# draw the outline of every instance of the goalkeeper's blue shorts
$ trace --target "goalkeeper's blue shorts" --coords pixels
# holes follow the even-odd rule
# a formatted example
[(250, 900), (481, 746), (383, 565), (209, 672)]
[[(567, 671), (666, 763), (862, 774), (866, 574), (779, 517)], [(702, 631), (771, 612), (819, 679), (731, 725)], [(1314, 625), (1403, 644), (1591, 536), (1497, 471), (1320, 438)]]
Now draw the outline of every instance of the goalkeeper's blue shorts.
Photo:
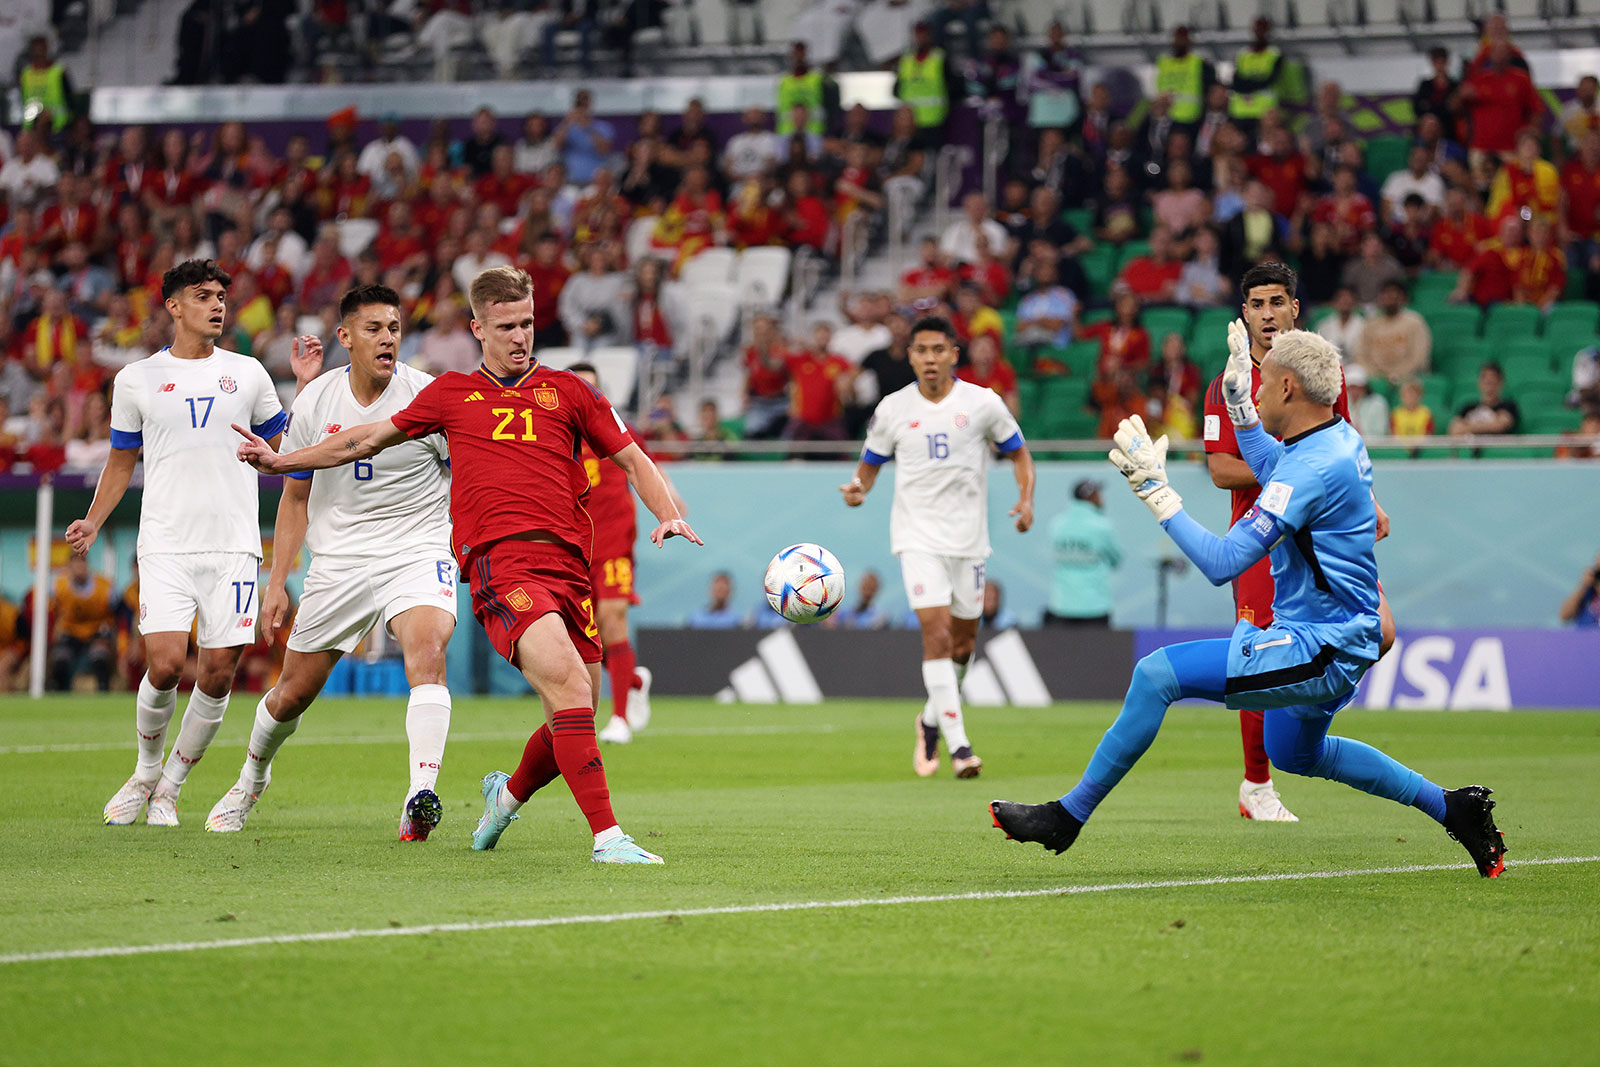
[(1233, 709), (1290, 708), (1311, 715), (1330, 715), (1349, 704), (1362, 677), (1372, 662), (1357, 658), (1323, 641), (1325, 634), (1314, 628), (1276, 622), (1265, 630), (1241, 619), (1229, 641), (1224, 705)]

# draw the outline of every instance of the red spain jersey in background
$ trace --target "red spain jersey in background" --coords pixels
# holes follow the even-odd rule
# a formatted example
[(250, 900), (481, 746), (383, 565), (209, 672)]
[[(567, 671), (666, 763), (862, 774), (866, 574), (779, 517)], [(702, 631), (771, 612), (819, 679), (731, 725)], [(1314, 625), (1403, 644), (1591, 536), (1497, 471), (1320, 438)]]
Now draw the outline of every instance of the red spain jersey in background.
[(597, 560), (632, 554), (637, 534), (635, 501), (627, 475), (617, 464), (599, 456), (585, 443), (580, 456), (590, 492), (584, 505), (594, 523), (594, 543), (592, 558)]
[(593, 524), (580, 499), (588, 492), (588, 477), (578, 457), (585, 442), (597, 456), (609, 457), (632, 442), (629, 432), (604, 397), (576, 375), (537, 364), (519, 378), (500, 380), (482, 366), (472, 373), (449, 372), (439, 376), (391, 421), (410, 438), (442, 431), (451, 446), (453, 547), (463, 572), (474, 553), (509, 535), (537, 530), (546, 531), (574, 549), (587, 565), (593, 541)]
[[(1233, 581), (1237, 616), (1264, 628), (1271, 624), (1274, 587), (1271, 577), (1271, 557), (1264, 557)], [(1203, 424), (1204, 447), (1207, 454), (1222, 453), (1242, 457), (1236, 438), (1235, 429), (1227, 412), (1222, 387), (1222, 374), (1213, 380), (1206, 393)], [(1243, 490), (1231, 490), (1232, 506), (1230, 526), (1238, 521), (1255, 503), (1260, 491), (1259, 485)], [(1341, 391), (1333, 409), (1339, 417), (1349, 421), (1348, 397), (1341, 372)], [(1261, 380), (1259, 364), (1252, 361), (1252, 398), (1259, 391)]]

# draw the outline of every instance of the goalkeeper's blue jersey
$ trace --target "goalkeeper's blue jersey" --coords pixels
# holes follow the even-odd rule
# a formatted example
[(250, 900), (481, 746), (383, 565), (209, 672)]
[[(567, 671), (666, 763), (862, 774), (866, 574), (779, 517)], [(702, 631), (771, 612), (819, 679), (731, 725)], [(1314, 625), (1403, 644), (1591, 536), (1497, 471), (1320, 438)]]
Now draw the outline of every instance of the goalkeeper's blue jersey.
[(1285, 535), (1269, 550), (1275, 588), (1273, 609), (1276, 625), (1311, 629), (1318, 641), (1361, 659), (1376, 661), (1381, 637), (1378, 616), (1378, 576), (1374, 552), (1376, 523), (1371, 461), (1359, 433), (1345, 420), (1336, 418), (1284, 441), (1264, 477), (1256, 508), (1277, 517)]

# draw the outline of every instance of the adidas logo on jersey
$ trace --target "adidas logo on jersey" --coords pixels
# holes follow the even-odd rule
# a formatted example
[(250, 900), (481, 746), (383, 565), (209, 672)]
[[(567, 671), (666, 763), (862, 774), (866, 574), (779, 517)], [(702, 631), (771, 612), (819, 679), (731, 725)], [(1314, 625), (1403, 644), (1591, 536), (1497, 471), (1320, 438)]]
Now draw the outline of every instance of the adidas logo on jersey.
[(474, 391), (473, 393), (464, 398), (464, 402), (469, 402), (477, 400), (484, 400), (485, 398), (481, 392)]

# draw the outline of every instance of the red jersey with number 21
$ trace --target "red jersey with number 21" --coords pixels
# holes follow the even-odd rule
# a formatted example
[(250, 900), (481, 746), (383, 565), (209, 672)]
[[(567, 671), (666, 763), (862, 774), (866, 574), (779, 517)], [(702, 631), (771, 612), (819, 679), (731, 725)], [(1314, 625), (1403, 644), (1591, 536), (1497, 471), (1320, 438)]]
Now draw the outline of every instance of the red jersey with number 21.
[(584, 442), (600, 457), (610, 457), (633, 441), (625, 426), (605, 398), (575, 374), (536, 364), (518, 379), (498, 379), (482, 366), (471, 374), (450, 371), (437, 378), (391, 421), (410, 438), (442, 431), (451, 445), (453, 547), (463, 571), (474, 553), (506, 536), (535, 530), (546, 531), (572, 547), (587, 565), (593, 544), (593, 525), (580, 500), (590, 487), (586, 470), (578, 457)]

